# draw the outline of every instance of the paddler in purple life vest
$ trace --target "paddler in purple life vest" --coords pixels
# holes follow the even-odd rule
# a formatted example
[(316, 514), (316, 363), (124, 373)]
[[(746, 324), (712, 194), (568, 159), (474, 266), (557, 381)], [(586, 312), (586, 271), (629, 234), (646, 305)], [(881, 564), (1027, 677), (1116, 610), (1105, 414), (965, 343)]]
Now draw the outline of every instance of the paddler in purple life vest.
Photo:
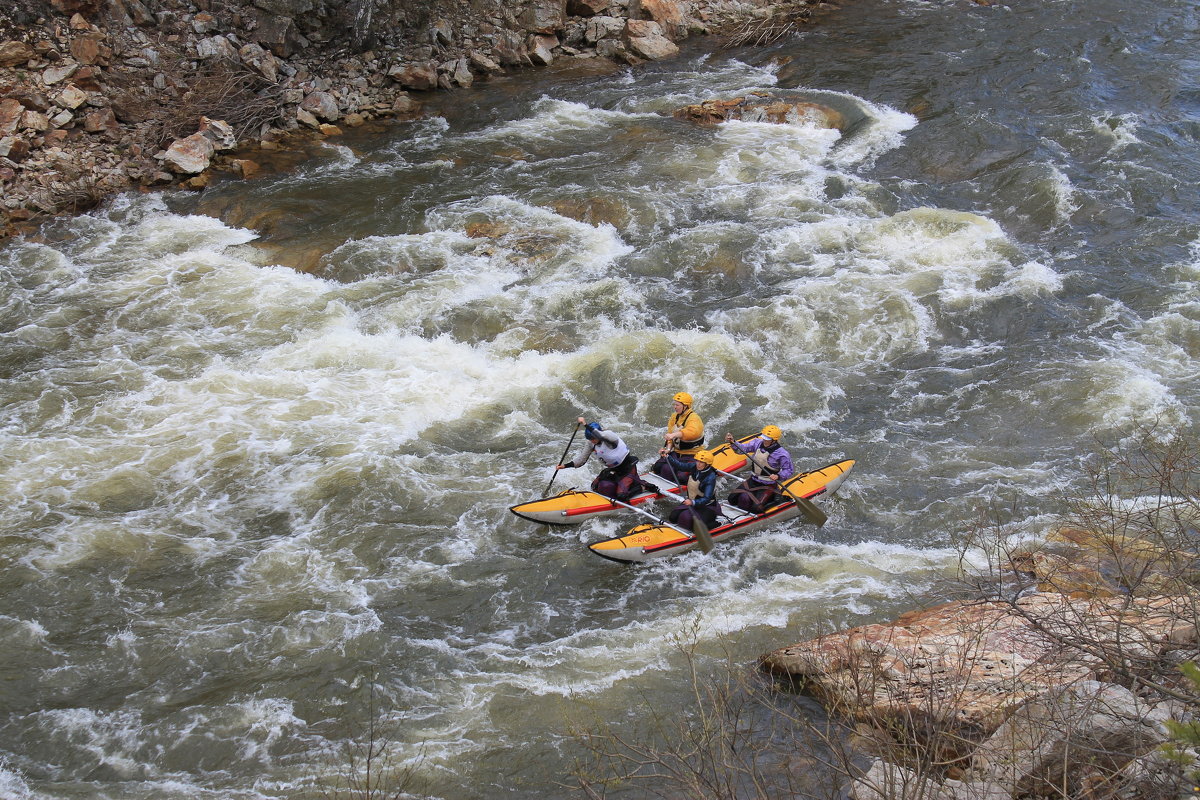
[(652, 471), (680, 485), (686, 483), (688, 476), (698, 470), (694, 456), (703, 448), (704, 432), (704, 423), (692, 408), (693, 398), (689, 393), (681, 391), (673, 396), (673, 413), (669, 416), (663, 447), (659, 452), (660, 458), (652, 467)]
[(619, 436), (605, 429), (597, 422), (585, 423), (585, 418), (581, 417), (577, 421), (584, 426), (584, 433), (587, 444), (581, 454), (572, 461), (557, 466), (557, 470), (582, 467), (595, 452), (605, 466), (591, 484), (592, 491), (604, 496), (627, 502), (630, 496), (640, 493), (643, 488), (636, 469), (638, 460)]
[(712, 466), (714, 462), (714, 456), (712, 452), (702, 449), (693, 456), (697, 471), (688, 477), (686, 484), (686, 498), (670, 512), (668, 520), (684, 530), (691, 530), (693, 526), (693, 517), (699, 517), (708, 529), (715, 525), (720, 507), (716, 495), (718, 473)]
[(729, 503), (752, 513), (760, 513), (782, 499), (779, 490), (779, 482), (786, 480), (794, 474), (794, 467), (789, 453), (781, 444), (781, 429), (774, 425), (767, 425), (762, 430), (761, 435), (744, 444), (739, 444), (731, 434), (726, 434), (725, 439), (736, 452), (749, 455), (753, 474), (749, 477), (730, 494)]

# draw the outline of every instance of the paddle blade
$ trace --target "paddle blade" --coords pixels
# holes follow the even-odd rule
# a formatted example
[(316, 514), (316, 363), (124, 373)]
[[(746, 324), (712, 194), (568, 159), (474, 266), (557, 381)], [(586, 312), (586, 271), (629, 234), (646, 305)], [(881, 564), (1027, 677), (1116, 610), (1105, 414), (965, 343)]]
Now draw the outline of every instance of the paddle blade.
[(693, 512), (692, 523), (692, 527), (693, 533), (703, 553), (708, 554), (713, 549), (714, 543), (709, 530), (707, 526), (697, 513)]
[(805, 518), (819, 527), (824, 525), (827, 520), (827, 515), (817, 506), (811, 501), (802, 497), (794, 496), (798, 506)]

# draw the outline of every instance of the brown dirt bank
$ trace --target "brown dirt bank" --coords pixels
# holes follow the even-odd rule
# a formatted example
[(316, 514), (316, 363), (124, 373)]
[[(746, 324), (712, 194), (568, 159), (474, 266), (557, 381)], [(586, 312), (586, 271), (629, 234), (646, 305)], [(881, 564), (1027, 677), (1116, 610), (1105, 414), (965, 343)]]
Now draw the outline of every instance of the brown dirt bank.
[(114, 192), (179, 185), (202, 190), (215, 171), (248, 178), (265, 168), (286, 168), (307, 143), (371, 121), (417, 117), (425, 92), (461, 90), (518, 69), (576, 64), (632, 64), (673, 57), (677, 42), (694, 35), (718, 35), (733, 43), (762, 43), (808, 21), (822, 0), (305, 0), (13, 0), (0, 8), (0, 237), (30, 230), (49, 216), (86, 211)]

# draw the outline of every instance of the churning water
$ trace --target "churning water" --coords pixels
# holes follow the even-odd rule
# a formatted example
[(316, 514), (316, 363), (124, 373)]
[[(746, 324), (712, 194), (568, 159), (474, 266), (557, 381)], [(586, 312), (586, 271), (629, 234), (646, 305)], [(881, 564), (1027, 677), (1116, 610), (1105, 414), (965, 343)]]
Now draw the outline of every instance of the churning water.
[[(1196, 5), (1183, 0), (1055, 2), (993, 7), (865, 0), (772, 49), (714, 53), (699, 42), (675, 61), (605, 74), (538, 73), (431, 100), (429, 118), (327, 143), (299, 171), (192, 195), (133, 196), (0, 249), (3, 395), (0, 459), (0, 795), (19, 798), (289, 798), (336, 762), (354, 699), (371, 682), (423, 793), (436, 798), (560, 797), (572, 751), (565, 731), (585, 706), (632, 730), (645, 695), (683, 704), (674, 640), (693, 628), (702, 648), (733, 635), (747, 660), (818, 630), (889, 618), (956, 566), (954, 539), (993, 502), (1015, 510), (1028, 536), (1053, 525), (1055, 489), (1074, 484), (1095, 436), (1112, 440), (1140, 422), (1195, 430), (1200, 360), (1200, 72)], [(506, 506), (541, 494), (580, 414), (616, 429), (648, 462), (676, 390), (693, 392), (712, 439), (777, 423), (800, 466), (859, 459), (822, 529), (791, 523), (700, 552), (628, 569), (596, 558), (583, 545), (637, 522), (631, 517), (554, 530), (517, 520)], [(845, 135), (812, 126), (739, 123), (700, 129), (670, 117), (678, 106), (762, 89), (836, 107), (852, 122)], [(588, 484), (591, 467), (557, 476), (555, 489)]]

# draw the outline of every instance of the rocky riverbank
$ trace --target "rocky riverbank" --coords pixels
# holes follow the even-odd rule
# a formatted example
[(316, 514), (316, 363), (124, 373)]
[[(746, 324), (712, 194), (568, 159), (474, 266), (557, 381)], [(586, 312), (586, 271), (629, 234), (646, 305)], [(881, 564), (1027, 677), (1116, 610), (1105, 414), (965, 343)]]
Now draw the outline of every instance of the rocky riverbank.
[(116, 191), (177, 185), (202, 190), (215, 170), (251, 178), (260, 168), (260, 152), (290, 147), (298, 139), (331, 136), (370, 120), (419, 116), (424, 92), (465, 90), (504, 72), (583, 59), (604, 59), (629, 65), (675, 56), (678, 42), (690, 36), (721, 34), (752, 43), (807, 20), (819, 0), (430, 0), (426, 3), (391, 0), (18, 0), (0, 11), (0, 239), (52, 215), (85, 211)]
[(868, 625), (802, 642), (762, 656), (765, 670), (788, 678), (858, 724), (858, 745), (876, 758), (852, 783), (850, 795), (858, 800), (905, 798), (996, 800), (1031, 797), (1079, 797), (1131, 800), (1178, 797), (1193, 786), (1190, 775), (1200, 761), (1196, 752), (1181, 746), (1175, 758), (1162, 748), (1175, 739), (1174, 724), (1196, 720), (1196, 687), (1184, 678), (1180, 665), (1200, 659), (1194, 586), (1196, 555), (1183, 549), (1119, 535), (1064, 528), (1041, 550), (1009, 553), (1006, 568), (992, 595), (904, 614), (893, 623)]

